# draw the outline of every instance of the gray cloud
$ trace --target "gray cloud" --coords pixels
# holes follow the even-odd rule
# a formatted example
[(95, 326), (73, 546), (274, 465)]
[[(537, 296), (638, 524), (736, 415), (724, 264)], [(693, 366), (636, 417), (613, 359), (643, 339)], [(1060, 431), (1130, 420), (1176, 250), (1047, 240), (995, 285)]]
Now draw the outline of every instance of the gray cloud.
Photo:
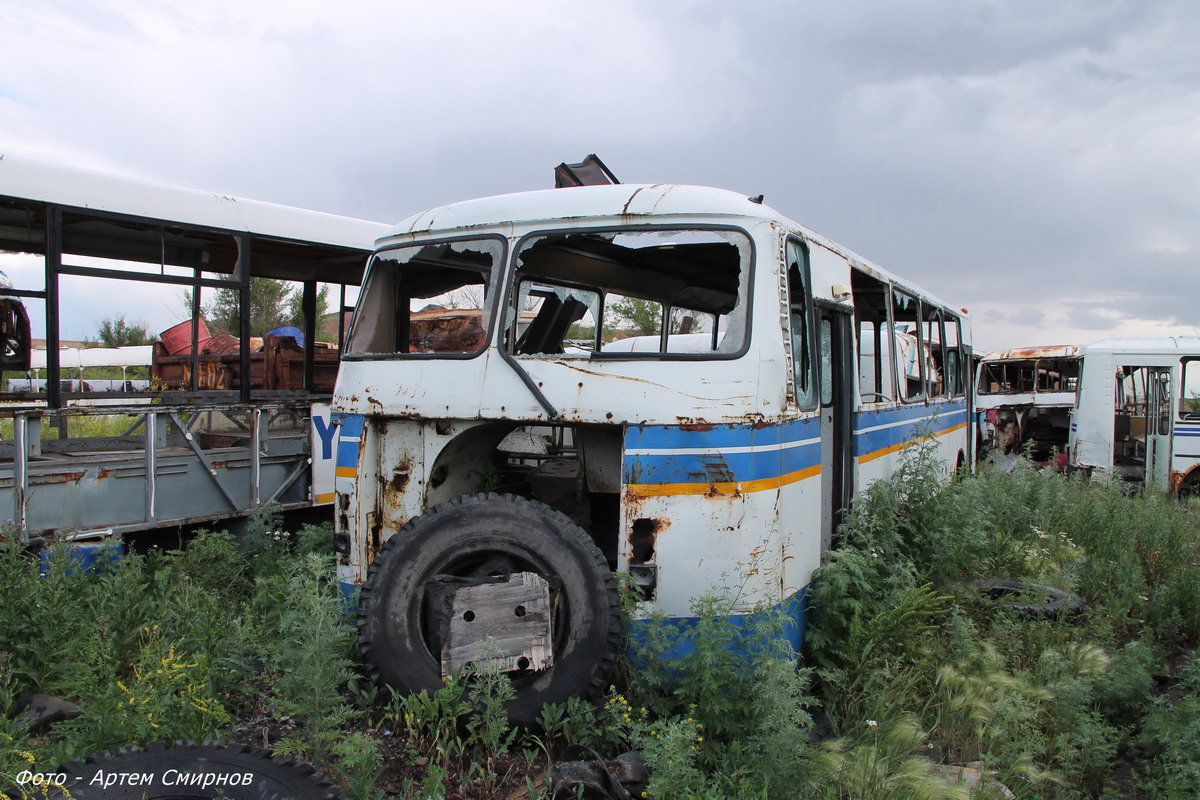
[(1200, 56), (1200, 9), (1184, 0), (921, 1), (900, 6), (826, 0), (811, 3), (613, 2), (587, 8), (546, 1), (472, 5), (470, 14), (435, 4), (367, 2), (331, 9), (313, 0), (278, 6), (220, 0), (199, 4), (142, 1), (113, 7), (47, 2), (0, 7), (0, 149), (174, 183), (388, 221), (456, 199), (550, 186), (552, 165), (597, 151), (626, 182), (698, 182), (766, 196), (774, 207), (924, 286), (956, 306), (980, 308), (976, 333), (996, 346), (1067, 340), (1150, 322), (1196, 325), (1194, 267), (1200, 255)]

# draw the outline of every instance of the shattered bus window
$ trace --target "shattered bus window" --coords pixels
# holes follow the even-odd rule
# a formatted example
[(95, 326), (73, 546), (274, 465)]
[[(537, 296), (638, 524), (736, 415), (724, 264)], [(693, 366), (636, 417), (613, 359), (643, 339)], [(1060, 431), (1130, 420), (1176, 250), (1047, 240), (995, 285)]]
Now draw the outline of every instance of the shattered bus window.
[(747, 287), (752, 249), (744, 234), (734, 230), (657, 229), (532, 236), (519, 250), (512, 299), (507, 305), (506, 348), (515, 355), (546, 356), (650, 355), (679, 354), (734, 356), (743, 349), (746, 337)]
[(480, 238), (414, 246), (404, 246), (382, 252), (373, 260), (348, 341), (348, 353), (352, 355), (469, 354), (481, 351), (485, 345), (491, 317), (492, 288), (503, 257), (504, 242), (497, 238)]
[(928, 353), (928, 347), (922, 336), (923, 332), (919, 317), (921, 305), (917, 298), (897, 289), (892, 290), (892, 318), (895, 325), (894, 339), (897, 374), (899, 381), (902, 401), (913, 401), (926, 396), (924, 382), (927, 378), (928, 362), (921, 357)]

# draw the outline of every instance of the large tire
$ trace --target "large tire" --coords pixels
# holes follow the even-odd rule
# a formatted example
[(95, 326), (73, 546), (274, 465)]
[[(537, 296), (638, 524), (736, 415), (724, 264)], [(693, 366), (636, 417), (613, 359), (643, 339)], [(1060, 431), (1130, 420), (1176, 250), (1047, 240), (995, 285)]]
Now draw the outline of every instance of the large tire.
[(511, 495), (489, 493), (459, 498), (436, 506), (413, 519), (388, 540), (373, 564), (361, 592), (358, 616), (360, 650), (374, 680), (408, 693), (436, 690), (442, 685), (438, 643), (443, 636), (431, 596), (438, 575), (474, 580), (489, 575), (533, 572), (547, 580), (551, 588), (553, 664), (545, 670), (509, 673), (517, 695), (506, 707), (513, 724), (532, 725), (543, 705), (577, 696), (592, 697), (604, 689), (621, 644), (620, 612), (615, 580), (603, 556), (585, 531), (564, 515), (538, 502)]
[(12, 798), (70, 798), (74, 800), (209, 800), (214, 797), (235, 800), (345, 800), (345, 795), (328, 779), (307, 765), (292, 761), (272, 758), (269, 753), (245, 745), (195, 744), (179, 742), (174, 745), (152, 744), (145, 749), (127, 748), (114, 753), (106, 752), (64, 765), (58, 772), (67, 774), (63, 788), (38, 786), (28, 783), (7, 795)]
[[(1010, 609), (1023, 619), (1055, 619), (1078, 616), (1087, 610), (1086, 602), (1078, 596), (1058, 588), (1019, 580), (983, 579), (962, 581), (963, 585), (995, 601), (997, 605)], [(1041, 601), (1020, 600), (1012, 601), (1005, 599), (1019, 596), (1037, 596)]]

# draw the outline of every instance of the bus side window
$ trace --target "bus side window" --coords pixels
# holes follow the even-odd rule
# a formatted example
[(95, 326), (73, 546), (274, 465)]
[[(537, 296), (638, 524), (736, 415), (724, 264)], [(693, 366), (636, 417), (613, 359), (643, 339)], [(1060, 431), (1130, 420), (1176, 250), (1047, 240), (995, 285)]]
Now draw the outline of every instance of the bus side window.
[(943, 318), (941, 310), (931, 305), (922, 304), (923, 328), (924, 340), (928, 348), (928, 356), (925, 361), (927, 397), (939, 397), (947, 394), (943, 325)]
[(867, 403), (889, 402), (895, 399), (893, 376), (894, 368), (893, 350), (895, 338), (889, 325), (889, 293), (887, 284), (860, 269), (851, 269), (851, 278), (856, 322), (858, 328), (857, 343), (859, 391), (862, 402)]
[(1185, 359), (1182, 363), (1182, 378), (1179, 395), (1179, 417), (1185, 419), (1200, 419), (1200, 359)]
[(926, 394), (924, 384), (929, 367), (927, 344), (924, 340), (920, 317), (921, 303), (914, 296), (893, 287), (892, 292), (892, 313), (895, 362), (900, 389), (901, 401), (912, 401), (920, 399)]
[(786, 250), (787, 256), (787, 280), (789, 331), (793, 373), (797, 406), (802, 409), (810, 409), (816, 406), (816, 382), (814, 378), (814, 367), (810, 302), (807, 279), (807, 253), (803, 243), (794, 239), (789, 239)]
[(963, 364), (960, 334), (960, 320), (952, 314), (947, 314), (945, 318), (945, 335), (943, 365), (947, 393), (953, 397), (960, 397), (964, 395), (965, 389), (963, 378)]

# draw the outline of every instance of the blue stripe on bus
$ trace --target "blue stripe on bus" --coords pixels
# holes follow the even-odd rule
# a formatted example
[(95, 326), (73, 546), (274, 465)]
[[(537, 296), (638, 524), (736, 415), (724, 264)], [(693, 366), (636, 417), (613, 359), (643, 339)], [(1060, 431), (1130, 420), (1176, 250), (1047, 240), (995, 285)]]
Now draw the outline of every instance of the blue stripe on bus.
[(669, 450), (703, 447), (710, 448), (776, 445), (820, 436), (820, 420), (816, 417), (766, 424), (639, 425), (627, 427), (624, 445), (626, 450), (664, 449)]
[[(821, 458), (819, 419), (792, 420), (778, 425), (631, 426), (626, 430), (623, 480), (627, 485), (745, 483), (773, 479), (819, 466)], [(771, 449), (752, 452), (721, 452), (729, 448), (762, 447)], [(659, 453), (636, 452), (647, 450), (663, 450)], [(679, 452), (688, 450), (707, 450), (711, 452)], [(808, 439), (815, 439), (805, 444), (797, 444)]]
[[(808, 607), (807, 596), (808, 586), (767, 610), (734, 615), (726, 618), (737, 633), (730, 654), (735, 659), (748, 659), (754, 655), (752, 648), (755, 643), (751, 638), (758, 623), (781, 613), (779, 636), (798, 653), (805, 633)], [(699, 622), (698, 617), (670, 617), (660, 620), (633, 620), (629, 632), (630, 643), (627, 650), (631, 661), (637, 666), (637, 643), (650, 638), (657, 648), (665, 637), (666, 650), (660, 657), (669, 662), (682, 658), (695, 650), (693, 631)]]
[[(927, 428), (926, 432), (936, 435), (965, 424), (967, 420), (965, 404), (949, 403), (935, 406), (924, 406), (863, 412), (855, 415), (854, 453), (857, 458), (898, 446), (911, 441), (921, 434), (923, 425)], [(892, 426), (873, 430), (865, 429), (888, 424)]]
[(751, 452), (659, 455), (639, 454), (627, 456), (623, 468), (624, 479), (627, 484), (729, 483), (767, 480), (818, 466), (821, 459), (820, 441), (808, 444), (763, 452)]
[(856, 412), (856, 430), (901, 421), (922, 419), (937, 415), (939, 420), (952, 414), (965, 415), (966, 407), (964, 400), (935, 403), (930, 405), (907, 405), (878, 409), (870, 409)]
[(337, 445), (337, 459), (335, 465), (336, 467), (357, 468), (358, 463), (359, 445), (358, 439), (351, 441), (339, 441)]
[(339, 437), (354, 438), (356, 439), (360, 437), (364, 427), (365, 421), (365, 416), (356, 414), (348, 414), (341, 412), (335, 412), (332, 416), (333, 420), (337, 422), (339, 426)]

